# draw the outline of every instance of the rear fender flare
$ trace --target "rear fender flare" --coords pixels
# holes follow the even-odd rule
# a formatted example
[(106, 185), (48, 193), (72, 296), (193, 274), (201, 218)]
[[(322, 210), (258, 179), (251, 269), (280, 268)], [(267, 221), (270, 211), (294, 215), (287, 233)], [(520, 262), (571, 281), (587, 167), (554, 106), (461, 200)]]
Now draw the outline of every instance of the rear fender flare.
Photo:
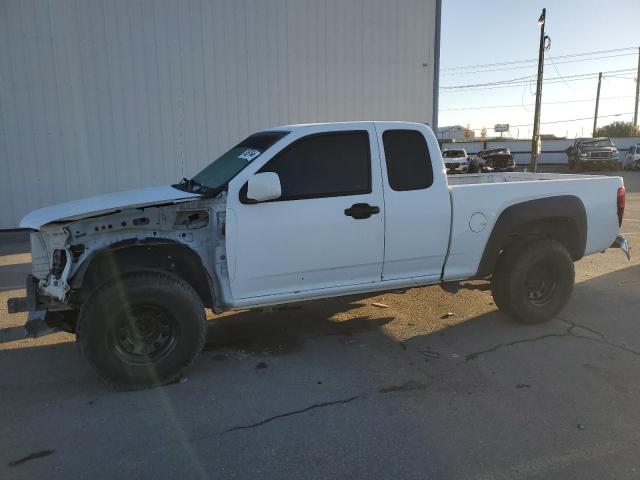
[(587, 217), (583, 202), (578, 197), (571, 195), (561, 195), (532, 200), (519, 203), (510, 206), (501, 212), (486, 244), (476, 275), (480, 278), (491, 275), (499, 255), (510, 243), (525, 236), (543, 235), (549, 237), (558, 238), (568, 249), (574, 261), (584, 257), (587, 239)]

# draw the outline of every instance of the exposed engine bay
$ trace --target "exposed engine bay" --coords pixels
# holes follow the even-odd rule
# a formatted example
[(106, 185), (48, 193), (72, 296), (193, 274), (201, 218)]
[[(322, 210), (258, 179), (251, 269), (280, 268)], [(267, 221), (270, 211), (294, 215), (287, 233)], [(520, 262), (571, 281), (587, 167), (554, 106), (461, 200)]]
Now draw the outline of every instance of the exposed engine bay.
[[(97, 255), (108, 250), (139, 246), (175, 245), (188, 248), (196, 254), (210, 279), (209, 286), (218, 285), (220, 289), (229, 291), (229, 282), (226, 268), (225, 225), (226, 192), (222, 192), (217, 198), (197, 199), (179, 203), (124, 209), (112, 213), (66, 222), (56, 222), (43, 225), (40, 230), (31, 233), (31, 244), (34, 282), (37, 288), (38, 308), (53, 311), (77, 308), (72, 297), (75, 290), (81, 287), (88, 268)], [(164, 249), (154, 249), (165, 257), (161, 263), (169, 268), (173, 265), (170, 253)], [(223, 290), (210, 296), (221, 301), (225, 296)], [(211, 305), (216, 310), (222, 310), (222, 304)]]

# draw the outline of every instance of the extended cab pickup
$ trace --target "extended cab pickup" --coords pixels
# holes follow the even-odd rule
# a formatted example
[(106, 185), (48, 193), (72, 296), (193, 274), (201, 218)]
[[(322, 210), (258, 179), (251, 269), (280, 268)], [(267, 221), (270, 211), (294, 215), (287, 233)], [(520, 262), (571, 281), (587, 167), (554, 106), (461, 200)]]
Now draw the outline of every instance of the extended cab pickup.
[(356, 122), (285, 126), (253, 134), (192, 177), (174, 185), (110, 194), (35, 210), (24, 217), (20, 226), (31, 230), (33, 273), (27, 278), (27, 297), (9, 300), (9, 312), (28, 311), (27, 333), (36, 336), (57, 328), (76, 333), (88, 361), (107, 382), (118, 387), (141, 387), (173, 381), (190, 365), (203, 346), (206, 332), (205, 306), (216, 312), (265, 306), (333, 296), (407, 288), (439, 283), (454, 291), (458, 280), (489, 277), (497, 307), (517, 321), (531, 323), (549, 320), (565, 306), (574, 285), (574, 261), (616, 245), (628, 250), (625, 239), (617, 235), (624, 209), (624, 187), (620, 177), (522, 173), (478, 174), (448, 178), (435, 136), (426, 125), (402, 122)]

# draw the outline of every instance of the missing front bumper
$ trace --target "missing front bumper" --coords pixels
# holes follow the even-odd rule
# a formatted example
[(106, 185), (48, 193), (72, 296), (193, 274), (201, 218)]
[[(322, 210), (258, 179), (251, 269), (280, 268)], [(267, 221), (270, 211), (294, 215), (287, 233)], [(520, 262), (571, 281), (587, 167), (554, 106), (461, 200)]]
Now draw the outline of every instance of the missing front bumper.
[(28, 274), (26, 281), (26, 297), (15, 297), (7, 299), (7, 309), (10, 314), (37, 310), (38, 306), (38, 291), (37, 293), (38, 280), (33, 274)]
[(37, 338), (58, 331), (65, 331), (75, 333), (75, 327), (77, 314), (77, 310), (64, 309), (62, 310), (47, 310), (38, 292), (38, 279), (32, 275), (28, 275), (26, 282), (26, 297), (15, 297), (7, 300), (7, 309), (10, 314), (17, 313), (28, 312), (27, 320), (25, 324), (25, 337)]
[(58, 328), (51, 326), (47, 321), (47, 316), (49, 312), (45, 310), (30, 311), (25, 325), (25, 337), (38, 338), (58, 331)]

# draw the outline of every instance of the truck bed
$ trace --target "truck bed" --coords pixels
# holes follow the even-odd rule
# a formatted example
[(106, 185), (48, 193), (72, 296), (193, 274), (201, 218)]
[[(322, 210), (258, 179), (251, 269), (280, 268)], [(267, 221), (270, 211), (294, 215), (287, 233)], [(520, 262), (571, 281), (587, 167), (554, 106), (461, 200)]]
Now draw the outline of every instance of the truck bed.
[(450, 175), (448, 178), (448, 184), (451, 186), (464, 185), (471, 185), (493, 183), (504, 183), (541, 181), (550, 180), (588, 180), (594, 178), (607, 178), (603, 175), (591, 175), (587, 176), (583, 175), (575, 174), (541, 173), (519, 172), (509, 172), (507, 173), (484, 173), (460, 175)]
[(584, 255), (602, 251), (609, 247), (615, 239), (618, 228), (617, 207), (617, 188), (623, 185), (621, 177), (597, 175), (582, 175), (543, 173), (515, 173), (476, 174), (448, 177), (452, 208), (452, 220), (449, 252), (443, 274), (443, 280), (454, 280), (472, 277), (476, 274), (485, 246), (500, 214), (509, 206), (526, 201), (555, 196), (573, 196), (579, 198), (583, 205), (587, 216), (587, 241)]

